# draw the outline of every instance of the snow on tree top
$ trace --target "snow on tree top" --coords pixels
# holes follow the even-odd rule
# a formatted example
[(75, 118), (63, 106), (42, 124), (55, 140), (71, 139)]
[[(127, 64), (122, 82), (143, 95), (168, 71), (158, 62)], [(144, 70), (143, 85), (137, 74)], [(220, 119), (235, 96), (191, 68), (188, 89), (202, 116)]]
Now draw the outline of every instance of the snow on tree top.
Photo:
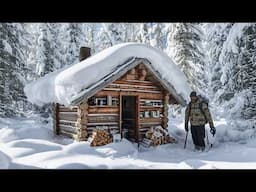
[(145, 44), (137, 43), (122, 43), (106, 49), (90, 57), (83, 61), (48, 74), (40, 78), (34, 82), (32, 82), (25, 86), (24, 91), (29, 101), (40, 106), (44, 104), (54, 102), (70, 106), (77, 96), (88, 91), (97, 83), (103, 80), (107, 76), (119, 70), (123, 66), (129, 64), (129, 60), (136, 58), (143, 58), (149, 61), (150, 67), (151, 67), (160, 74), (162, 80), (172, 86), (175, 91), (184, 101), (188, 101), (189, 95), (191, 89), (188, 84), (185, 76), (169, 57), (162, 51)]

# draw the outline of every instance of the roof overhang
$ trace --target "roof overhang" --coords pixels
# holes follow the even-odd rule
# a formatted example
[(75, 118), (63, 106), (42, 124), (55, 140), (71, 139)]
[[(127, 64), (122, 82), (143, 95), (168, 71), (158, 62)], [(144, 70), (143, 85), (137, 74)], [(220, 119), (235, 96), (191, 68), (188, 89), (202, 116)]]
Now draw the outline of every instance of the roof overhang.
[(174, 87), (166, 80), (161, 78), (161, 74), (160, 73), (157, 69), (153, 68), (149, 61), (148, 60), (144, 58), (140, 58), (132, 57), (122, 64), (118, 65), (114, 70), (102, 78), (101, 80), (94, 84), (80, 91), (80, 93), (75, 95), (72, 99), (71, 104), (73, 106), (77, 105), (84, 101), (84, 100), (89, 98), (108, 85), (118, 79), (130, 70), (135, 67), (139, 64), (143, 63), (146, 67), (155, 77), (164, 88), (176, 99), (178, 103), (185, 107), (186, 103), (186, 102), (182, 96), (178, 94)]

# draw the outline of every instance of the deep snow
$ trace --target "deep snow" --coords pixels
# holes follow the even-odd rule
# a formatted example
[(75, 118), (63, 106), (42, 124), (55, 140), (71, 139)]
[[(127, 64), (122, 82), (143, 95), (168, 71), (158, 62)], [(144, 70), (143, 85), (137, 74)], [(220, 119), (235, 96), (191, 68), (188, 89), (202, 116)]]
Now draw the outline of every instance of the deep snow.
[(168, 144), (147, 149), (139, 148), (134, 144), (125, 139), (118, 143), (113, 143), (99, 147), (90, 147), (88, 142), (76, 142), (61, 136), (54, 136), (50, 124), (43, 124), (38, 122), (37, 118), (23, 119), (0, 119), (0, 169), (36, 169), (40, 168), (53, 169), (256, 169), (256, 141), (255, 137), (243, 139), (241, 135), (243, 132), (238, 133), (237, 130), (230, 129), (230, 125), (223, 119), (214, 119), (217, 131), (217, 138), (213, 147), (207, 152), (194, 152), (191, 137), (189, 133), (188, 141), (186, 149), (183, 148), (185, 136), (183, 119), (169, 116), (169, 133), (179, 140), (177, 144)]
[(119, 65), (123, 65), (128, 60), (135, 57), (140, 58), (145, 58), (150, 61), (151, 66), (161, 74), (161, 78), (165, 80), (171, 84), (180, 96), (182, 96), (184, 100), (188, 100), (191, 89), (188, 84), (184, 74), (180, 70), (176, 64), (163, 52), (160, 49), (154, 48), (148, 45), (139, 43), (122, 43), (106, 49), (96, 54), (81, 62), (48, 74), (34, 82), (32, 82), (24, 88), (25, 93), (29, 101), (38, 105), (54, 102), (63, 104), (67, 106), (70, 105), (76, 95), (85, 90), (90, 89), (91, 86), (98, 82), (104, 77), (119, 68)]

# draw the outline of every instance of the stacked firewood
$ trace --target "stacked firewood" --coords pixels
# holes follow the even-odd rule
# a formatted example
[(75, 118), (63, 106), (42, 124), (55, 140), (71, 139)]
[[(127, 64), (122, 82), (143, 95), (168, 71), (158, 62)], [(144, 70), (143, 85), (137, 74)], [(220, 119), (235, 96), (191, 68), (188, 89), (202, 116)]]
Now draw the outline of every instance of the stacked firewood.
[(107, 131), (98, 129), (94, 129), (92, 133), (92, 136), (87, 140), (90, 142), (90, 146), (100, 146), (108, 144), (112, 142), (112, 139)]
[(142, 142), (147, 146), (155, 146), (163, 144), (171, 143), (175, 143), (177, 142), (174, 138), (170, 136), (167, 130), (162, 128), (161, 126), (156, 126), (158, 127), (151, 127), (150, 130), (145, 133), (145, 137)]

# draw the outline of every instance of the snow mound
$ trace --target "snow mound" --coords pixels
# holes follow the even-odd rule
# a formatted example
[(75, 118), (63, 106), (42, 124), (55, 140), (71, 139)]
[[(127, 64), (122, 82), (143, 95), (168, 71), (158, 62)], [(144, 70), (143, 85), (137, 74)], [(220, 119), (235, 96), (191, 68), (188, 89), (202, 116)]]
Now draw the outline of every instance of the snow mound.
[(49, 125), (45, 125), (36, 121), (36, 119), (22, 119), (22, 125), (21, 123), (21, 119), (17, 118), (16, 119), (0, 118), (0, 141), (5, 142), (14, 141), (12, 140), (19, 139), (26, 139), (30, 138), (39, 139), (44, 139), (48, 140), (53, 134), (51, 129), (47, 129)]
[(10, 164), (10, 160), (9, 157), (2, 152), (0, 150), (0, 169), (8, 169)]
[(150, 65), (160, 73), (162, 79), (168, 82), (173, 86), (177, 93), (177, 94), (181, 96), (187, 101), (189, 97), (189, 93), (191, 90), (184, 75), (173, 61), (162, 51), (145, 44), (135, 43), (122, 43), (104, 50), (77, 64), (72, 65), (54, 72), (50, 73), (34, 82), (31, 83), (25, 86), (24, 91), (29, 101), (33, 103), (41, 106), (46, 103), (55, 102), (69, 106), (77, 95), (83, 90), (87, 90), (93, 85), (103, 79), (105, 76), (110, 74), (117, 70), (120, 66), (125, 64), (129, 60), (133, 58), (146, 58), (150, 63)]
[(130, 142), (126, 139), (122, 139), (122, 141), (118, 143), (111, 143), (103, 146), (93, 147), (90, 146), (89, 142), (81, 142), (73, 143), (64, 148), (65, 153), (70, 154), (78, 154), (76, 155), (86, 154), (95, 155), (103, 157), (118, 157), (136, 154), (137, 153), (137, 149), (133, 146), (131, 142)]

